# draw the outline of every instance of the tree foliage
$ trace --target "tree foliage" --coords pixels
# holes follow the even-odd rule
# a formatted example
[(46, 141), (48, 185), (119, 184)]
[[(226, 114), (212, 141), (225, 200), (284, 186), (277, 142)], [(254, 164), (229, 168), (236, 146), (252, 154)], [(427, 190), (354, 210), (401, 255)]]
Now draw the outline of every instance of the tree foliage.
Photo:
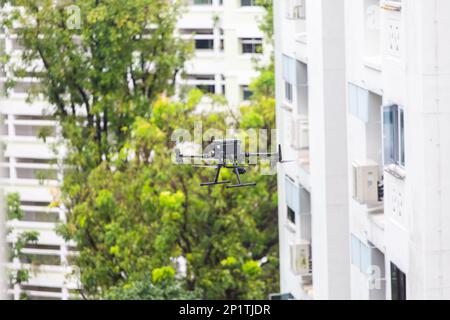
[[(194, 112), (201, 97), (199, 91), (193, 91), (185, 100), (175, 101), (163, 98), (154, 103), (152, 116), (146, 119), (137, 118), (132, 130), (130, 141), (126, 143), (121, 157), (112, 162), (105, 162), (91, 172), (87, 183), (83, 185), (72, 185), (67, 194), (66, 199), (83, 199), (70, 208), (69, 223), (60, 230), (67, 238), (76, 239), (81, 252), (76, 264), (81, 267), (82, 282), (87, 293), (96, 296), (98, 288), (102, 288), (101, 292), (107, 292), (109, 288), (139, 282), (148, 271), (168, 267), (179, 269), (174, 258), (182, 258), (186, 264), (186, 273), (180, 282), (187, 291), (200, 290), (203, 298), (222, 299), (263, 298), (277, 286), (277, 215), (276, 180), (272, 177), (264, 177), (253, 174), (247, 179), (256, 179), (259, 183), (256, 188), (243, 191), (227, 191), (221, 188), (212, 189), (200, 187), (200, 182), (210, 180), (214, 172), (191, 167), (174, 165), (171, 161), (173, 145), (170, 140), (172, 132), (179, 128), (192, 129), (196, 121), (201, 121), (204, 127), (226, 130), (229, 126), (224, 120), (228, 118), (226, 114), (214, 113), (199, 114)], [(223, 179), (227, 178), (230, 172), (223, 172)]]
[[(253, 94), (251, 105), (242, 108), (240, 117), (234, 117), (228, 112), (201, 113), (197, 110), (203, 95), (197, 89), (178, 99), (166, 98), (172, 94), (175, 77), (190, 54), (190, 45), (173, 36), (174, 26), (181, 8), (166, 0), (137, 0), (69, 1), (80, 8), (80, 27), (73, 29), (68, 27), (69, 13), (60, 1), (42, 0), (17, 0), (25, 9), (24, 13), (16, 12), (7, 16), (6, 25), (12, 27), (15, 21), (27, 27), (16, 30), (26, 49), (21, 61), (30, 68), (37, 59), (45, 68), (38, 73), (43, 85), (39, 91), (55, 108), (52, 113), (61, 125), (68, 149), (62, 195), (68, 218), (67, 223), (59, 227), (59, 231), (65, 238), (77, 241), (79, 255), (72, 261), (80, 268), (83, 294), (88, 297), (113, 299), (198, 297), (209, 299), (264, 299), (270, 292), (278, 290), (278, 237), (276, 180), (274, 176), (260, 176), (258, 167), (249, 172), (247, 179), (258, 182), (257, 188), (227, 190), (220, 188), (201, 188), (199, 182), (212, 179), (213, 171), (175, 165), (171, 162), (174, 144), (170, 136), (180, 127), (194, 133), (195, 123), (201, 122), (204, 129), (274, 129), (273, 71), (271, 67), (261, 68), (261, 75), (251, 87)], [(226, 179), (231, 173), (223, 171), (222, 178)]]
[(33, 90), (35, 94), (42, 94), (55, 108), (49, 112), (59, 120), (63, 129), (63, 135), (74, 157), (66, 160), (80, 169), (79, 174), (87, 172), (120, 150), (136, 117), (146, 117), (150, 112), (149, 107), (162, 92), (173, 93), (176, 76), (190, 55), (191, 45), (174, 36), (174, 29), (182, 7), (178, 1), (154, 0), (90, 0), (68, 1), (38, 0), (14, 0), (14, 5), (21, 8), (6, 11), (2, 14), (3, 25), (12, 33), (16, 34), (24, 48), (18, 65), (9, 60), (10, 72), (18, 78), (33, 76), (40, 80), (41, 85)]
[(176, 271), (170, 267), (163, 267), (165, 268), (154, 269), (151, 275), (143, 276), (142, 280), (129, 283), (123, 286), (113, 287), (109, 289), (103, 298), (110, 300), (198, 300), (201, 296), (200, 292), (196, 291), (188, 291), (182, 287), (175, 277)]
[[(38, 240), (39, 236), (38, 232), (31, 231), (29, 232), (24, 232), (16, 234), (16, 238), (9, 249), (9, 261), (13, 261), (14, 259), (23, 260), (27, 255), (23, 253), (23, 249), (30, 244), (35, 244)], [(6, 203), (7, 201), (7, 208), (6, 212), (9, 220), (19, 220), (23, 219), (23, 212), (20, 206), (20, 195), (17, 193), (11, 193), (7, 195)], [(13, 285), (25, 283), (29, 280), (29, 270), (22, 265), (18, 270), (9, 271), (9, 279), (10, 285)], [(8, 235), (12, 233), (12, 229), (8, 229), (7, 232)], [(22, 299), (26, 299), (26, 295), (22, 295)]]
[(261, 22), (260, 25), (260, 29), (265, 33), (266, 37), (270, 40), (272, 40), (273, 36), (273, 4), (274, 0), (256, 0), (256, 4), (263, 7), (264, 8), (266, 13), (264, 18)]

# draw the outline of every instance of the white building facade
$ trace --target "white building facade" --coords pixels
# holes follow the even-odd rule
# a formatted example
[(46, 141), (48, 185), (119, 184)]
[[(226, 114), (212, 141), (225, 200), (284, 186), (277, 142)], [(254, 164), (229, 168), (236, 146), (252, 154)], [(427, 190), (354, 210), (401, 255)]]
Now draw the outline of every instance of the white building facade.
[(179, 83), (190, 87), (195, 86), (209, 93), (223, 94), (231, 106), (236, 107), (248, 98), (250, 94), (248, 86), (257, 75), (255, 68), (255, 61), (268, 62), (272, 49), (264, 39), (264, 35), (258, 27), (264, 16), (264, 9), (255, 5), (255, 0), (190, 0), (189, 12), (179, 21), (178, 28), (180, 35), (187, 38), (194, 38), (195, 44), (195, 57), (185, 65), (184, 75), (180, 77)]
[[(8, 98), (0, 96), (0, 111), (5, 120), (0, 132), (1, 140), (5, 146), (4, 159), (0, 165), (3, 169), (0, 181), (5, 194), (19, 193), (24, 217), (22, 221), (9, 221), (8, 225), (13, 231), (8, 237), (9, 244), (15, 243), (18, 234), (27, 231), (39, 231), (39, 239), (37, 244), (28, 246), (23, 250), (31, 259), (22, 261), (16, 259), (8, 264), (11, 269), (25, 268), (30, 270), (30, 282), (13, 286), (8, 289), (9, 298), (20, 299), (22, 293), (26, 293), (29, 299), (69, 299), (75, 295), (78, 285), (76, 279), (76, 268), (70, 266), (70, 256), (76, 254), (76, 247), (74, 243), (67, 243), (55, 233), (56, 224), (66, 219), (63, 208), (51, 206), (58, 201), (58, 185), (62, 182), (61, 160), (55, 156), (55, 146), (59, 138), (57, 124), (46, 115), (47, 105), (37, 102), (30, 105), (25, 101), (31, 84), (34, 80), (30, 78), (17, 83), (16, 87), (9, 92)], [(237, 106), (249, 98), (248, 86), (256, 75), (254, 59), (267, 59), (271, 50), (258, 26), (264, 15), (264, 9), (256, 6), (254, 0), (190, 0), (188, 10), (178, 23), (178, 31), (181, 36), (190, 39), (195, 38), (195, 57), (187, 63), (184, 76), (178, 79), (180, 88), (186, 86), (199, 88), (209, 93), (223, 94), (231, 106)], [(16, 38), (0, 30), (0, 52), (5, 51), (18, 57), (20, 53), (21, 47)], [(4, 83), (9, 75), (0, 67), (0, 89), (4, 88)], [(37, 135), (43, 129), (50, 133), (45, 142)]]
[(450, 123), (450, 44), (446, 30), (450, 27), (450, 2), (445, 0), (401, 0), (395, 1), (373, 0), (296, 0), (275, 2), (276, 59), (277, 63), (277, 122), (280, 129), (279, 139), (298, 163), (281, 169), (279, 178), (281, 283), (281, 292), (293, 294), (294, 298), (399, 300), (408, 299), (450, 299), (449, 276), (445, 271), (450, 269), (449, 171), (447, 167), (450, 145), (449, 131)]

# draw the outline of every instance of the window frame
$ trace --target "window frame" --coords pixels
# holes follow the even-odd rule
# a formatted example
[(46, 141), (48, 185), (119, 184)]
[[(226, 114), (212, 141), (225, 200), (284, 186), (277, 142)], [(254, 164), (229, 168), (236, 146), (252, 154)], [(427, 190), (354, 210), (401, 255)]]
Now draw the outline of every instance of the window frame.
[[(241, 54), (246, 55), (259, 55), (263, 54), (264, 49), (263, 44), (264, 41), (263, 38), (255, 37), (251, 37), (253, 38), (240, 38)], [(252, 49), (250, 53), (243, 49), (247, 46), (251, 46)], [(260, 48), (259, 52), (258, 48)]]
[(393, 165), (397, 166), (403, 169), (406, 167), (405, 121), (405, 108), (397, 104), (391, 104), (389, 105), (383, 106), (382, 110), (383, 140), (383, 162), (385, 167)]
[[(391, 300), (398, 301), (407, 300), (407, 285), (406, 274), (392, 262), (390, 264), (390, 270), (391, 292)], [(396, 283), (396, 285), (393, 284)]]
[[(195, 40), (195, 50), (198, 51), (213, 51), (214, 49), (214, 38), (198, 38), (196, 39)], [(208, 44), (204, 47), (203, 47), (199, 44)]]
[[(240, 0), (240, 7), (254, 7), (258, 6), (256, 2), (256, 0)], [(243, 2), (247, 1), (250, 3), (245, 3)]]
[(284, 97), (285, 101), (292, 105), (293, 102), (293, 88), (294, 86), (290, 82), (285, 80), (284, 83)]
[(242, 101), (250, 101), (252, 97), (253, 93), (249, 88), (249, 85), (241, 85), (242, 95)]
[(291, 224), (295, 226), (297, 221), (296, 215), (297, 215), (295, 211), (291, 207), (287, 205), (287, 221)]
[(190, 3), (191, 5), (196, 6), (211, 6), (215, 3), (214, 2), (213, 0), (191, 0)]

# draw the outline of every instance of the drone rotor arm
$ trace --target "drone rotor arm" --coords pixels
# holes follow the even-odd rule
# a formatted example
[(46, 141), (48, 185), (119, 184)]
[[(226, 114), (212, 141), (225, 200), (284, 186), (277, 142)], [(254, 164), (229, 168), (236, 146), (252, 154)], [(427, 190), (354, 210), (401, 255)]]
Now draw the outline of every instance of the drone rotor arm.
[(246, 153), (246, 157), (257, 156), (278, 156), (278, 153)]
[(216, 161), (218, 161), (214, 159), (206, 156), (204, 155), (184, 155), (180, 153), (178, 152), (180, 151), (176, 151), (176, 158), (178, 163), (182, 163), (182, 162), (184, 159), (195, 160)]

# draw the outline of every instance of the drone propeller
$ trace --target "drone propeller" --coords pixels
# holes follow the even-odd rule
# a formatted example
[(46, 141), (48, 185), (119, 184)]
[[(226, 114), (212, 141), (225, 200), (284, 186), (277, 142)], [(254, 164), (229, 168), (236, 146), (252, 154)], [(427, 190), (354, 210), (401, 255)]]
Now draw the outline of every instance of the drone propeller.
[[(194, 161), (192, 160), (210, 161), (214, 161), (214, 159), (206, 159), (204, 155), (185, 155), (181, 153), (180, 149), (176, 148), (175, 149), (176, 163), (179, 164), (193, 164), (191, 163), (186, 163), (184, 162), (185, 158), (187, 160)], [(217, 166), (215, 163), (214, 165), (210, 165), (213, 166)]]

